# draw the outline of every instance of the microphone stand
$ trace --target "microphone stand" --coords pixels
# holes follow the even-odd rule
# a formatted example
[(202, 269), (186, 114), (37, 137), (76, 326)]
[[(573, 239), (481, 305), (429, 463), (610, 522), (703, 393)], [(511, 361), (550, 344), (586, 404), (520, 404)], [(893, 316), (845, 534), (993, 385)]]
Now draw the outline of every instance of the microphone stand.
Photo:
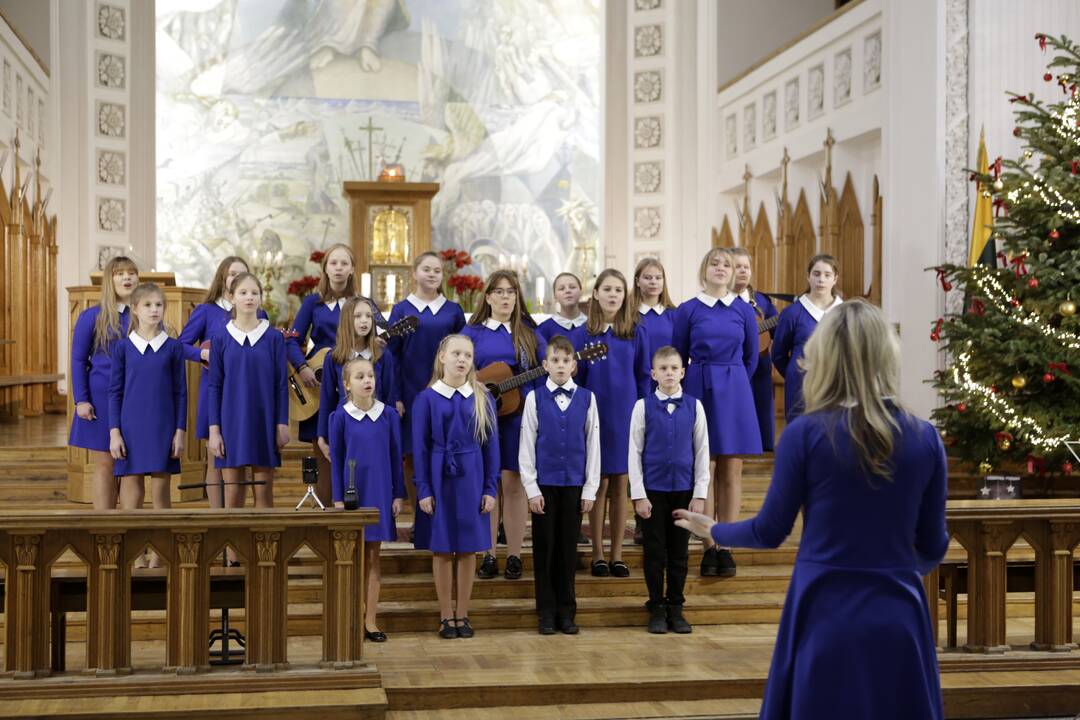
[(355, 482), (355, 469), (356, 463), (355, 459), (348, 459), (349, 476), (348, 485), (344, 493), (344, 508), (347, 510), (356, 510), (358, 506), (358, 497)]

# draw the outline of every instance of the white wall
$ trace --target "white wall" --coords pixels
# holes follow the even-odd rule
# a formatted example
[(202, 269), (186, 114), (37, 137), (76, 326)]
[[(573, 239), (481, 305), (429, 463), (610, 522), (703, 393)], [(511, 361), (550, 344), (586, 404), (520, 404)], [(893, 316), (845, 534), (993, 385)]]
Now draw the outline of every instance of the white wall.
[(716, 25), (718, 30), (716, 38), (716, 54), (717, 82), (723, 85), (833, 12), (836, 0), (717, 0)]
[(0, 0), (0, 13), (43, 62), (48, 70), (50, 63), (51, 3), (47, 0)]

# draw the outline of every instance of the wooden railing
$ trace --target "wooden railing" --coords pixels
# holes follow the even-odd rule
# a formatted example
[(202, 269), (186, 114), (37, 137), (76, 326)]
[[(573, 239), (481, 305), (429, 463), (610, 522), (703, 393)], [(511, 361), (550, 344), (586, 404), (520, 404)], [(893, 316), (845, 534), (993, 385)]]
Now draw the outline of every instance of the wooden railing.
[(0, 562), (5, 563), (5, 671), (15, 682), (0, 682), (0, 700), (37, 696), (51, 684), (50, 631), (50, 567), (65, 550), (73, 550), (87, 564), (86, 605), (86, 670), (79, 676), (60, 676), (66, 690), (78, 685), (92, 695), (94, 678), (131, 674), (131, 570), (133, 560), (150, 544), (167, 563), (166, 662), (157, 692), (182, 692), (183, 677), (198, 673), (203, 693), (218, 680), (229, 692), (244, 692), (254, 682), (251, 674), (238, 684), (238, 672), (217, 668), (210, 672), (210, 566), (220, 563), (223, 549), (229, 545), (238, 553), (244, 573), (245, 667), (272, 676), (288, 668), (287, 647), (287, 562), (305, 544), (322, 560), (324, 584), (321, 672), (314, 672), (304, 680), (305, 686), (339, 687), (343, 669), (377, 678), (377, 673), (363, 662), (363, 527), (378, 522), (377, 510), (296, 513), (292, 510), (196, 510), (84, 512), (80, 511), (12, 512), (0, 517)]
[[(1034, 552), (1034, 581), (1035, 631), (1031, 649), (1060, 652), (1073, 650), (1073, 553), (1080, 540), (1080, 500), (1049, 499), (1043, 500), (948, 501), (947, 516), (949, 532), (967, 551), (966, 573), (968, 601), (966, 651), (997, 654), (1009, 650), (1006, 632), (1007, 553), (1017, 540), (1023, 536)], [(932, 625), (936, 633), (938, 626), (938, 592), (940, 571), (936, 570), (926, 577)]]

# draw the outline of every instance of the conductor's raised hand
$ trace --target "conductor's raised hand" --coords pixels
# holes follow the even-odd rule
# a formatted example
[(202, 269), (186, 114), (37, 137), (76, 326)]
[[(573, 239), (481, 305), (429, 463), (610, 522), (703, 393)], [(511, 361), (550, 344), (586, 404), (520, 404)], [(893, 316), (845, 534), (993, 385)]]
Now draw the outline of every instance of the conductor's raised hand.
[(495, 508), (495, 497), (488, 495), (483, 495), (482, 498), (480, 511), (483, 515), (489, 513)]
[(434, 512), (435, 504), (434, 497), (428, 496), (430, 497), (423, 498), (419, 500), (419, 507), (425, 514), (432, 515)]
[(702, 513), (692, 512), (688, 510), (678, 509), (673, 512), (676, 525), (689, 531), (696, 536), (711, 541), (711, 530), (716, 521)]

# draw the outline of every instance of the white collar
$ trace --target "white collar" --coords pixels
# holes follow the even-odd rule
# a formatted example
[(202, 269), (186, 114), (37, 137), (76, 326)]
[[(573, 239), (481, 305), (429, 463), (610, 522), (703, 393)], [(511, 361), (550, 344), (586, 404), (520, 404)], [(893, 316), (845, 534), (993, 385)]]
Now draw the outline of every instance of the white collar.
[(835, 297), (832, 304), (824, 310), (813, 303), (808, 294), (804, 294), (799, 297), (799, 302), (813, 318), (816, 322), (820, 322), (827, 311), (832, 309), (842, 303), (841, 297)]
[(723, 297), (719, 299), (704, 292), (700, 292), (696, 297), (702, 303), (711, 308), (715, 306), (718, 301), (722, 303), (729, 308), (737, 297), (734, 293), (729, 292)]
[(611, 323), (605, 323), (602, 333), (605, 333), (613, 329), (613, 324)]
[(584, 325), (587, 321), (587, 316), (583, 313), (579, 314), (577, 317), (570, 319), (564, 317), (556, 313), (551, 316), (551, 319), (557, 324), (567, 330)]
[(233, 308), (233, 303), (228, 300), (223, 296), (218, 298), (215, 302), (215, 304), (227, 312), (231, 312)]
[(364, 350), (358, 351), (353, 351), (350, 355), (350, 360), (358, 357), (370, 360), (372, 359), (372, 353), (370, 349), (365, 348)]
[(662, 315), (666, 309), (661, 303), (654, 307), (651, 307), (643, 303), (639, 306), (639, 313), (642, 315), (647, 315), (649, 311), (654, 311), (658, 315)]
[(546, 386), (549, 392), (553, 392), (560, 387), (564, 388), (572, 393), (576, 390), (576, 384), (572, 378), (567, 380), (565, 384), (561, 386), (558, 385), (549, 377), (546, 382)]
[(360, 409), (350, 401), (346, 402), (343, 406), (344, 410), (355, 419), (362, 420), (366, 417), (375, 422), (381, 415), (385, 406), (381, 401), (375, 400), (371, 409), (366, 411)]
[(141, 354), (145, 354), (147, 347), (151, 347), (155, 353), (158, 351), (168, 338), (168, 336), (165, 332), (161, 332), (150, 341), (146, 340), (137, 333), (128, 334), (128, 338)]
[(431, 385), (434, 390), (447, 399), (451, 399), (455, 391), (467, 399), (473, 395), (473, 387), (467, 382), (461, 386), (456, 388), (450, 386), (440, 379)]
[(492, 317), (490, 317), (482, 323), (485, 327), (491, 330), (497, 330), (501, 326), (505, 328), (508, 333), (512, 335), (512, 328), (509, 322), (499, 322)]
[(744, 289), (744, 290), (737, 294), (737, 296), (749, 304), (753, 302), (753, 298), (752, 298), (748, 288)]
[(437, 314), (447, 301), (445, 296), (439, 294), (434, 300), (426, 301), (422, 299), (414, 293), (407, 296), (406, 300), (415, 307), (418, 312), (422, 312), (426, 308), (430, 310), (433, 315)]
[(248, 333), (241, 330), (234, 324), (235, 320), (231, 320), (226, 324), (226, 329), (238, 344), (243, 345), (246, 337), (250, 345), (254, 346), (270, 326), (268, 319), (261, 319), (256, 327)]
[(679, 388), (671, 395), (665, 395), (658, 387), (655, 391), (655, 395), (661, 402), (671, 399), (681, 398), (683, 396), (683, 392), (680, 384)]
[(116, 307), (118, 314), (122, 314), (128, 309), (128, 305), (124, 303), (117, 303)]
[(342, 301), (341, 297), (332, 301), (322, 303), (328, 308), (328, 309), (332, 311), (338, 308), (339, 305)]

